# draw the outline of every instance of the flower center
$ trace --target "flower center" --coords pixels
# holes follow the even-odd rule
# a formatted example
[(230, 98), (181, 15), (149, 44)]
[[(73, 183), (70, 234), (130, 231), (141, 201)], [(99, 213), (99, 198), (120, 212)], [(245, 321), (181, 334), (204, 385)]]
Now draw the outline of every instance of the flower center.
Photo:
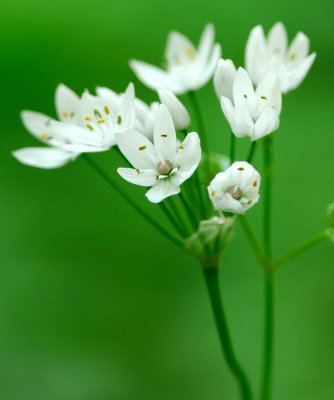
[(232, 186), (227, 189), (227, 193), (229, 193), (232, 197), (233, 199), (238, 200), (242, 197), (242, 193), (239, 187), (237, 186)]
[(159, 174), (163, 175), (167, 175), (172, 171), (173, 167), (171, 161), (167, 160), (163, 161), (159, 161), (158, 166), (157, 164), (157, 169), (159, 173)]

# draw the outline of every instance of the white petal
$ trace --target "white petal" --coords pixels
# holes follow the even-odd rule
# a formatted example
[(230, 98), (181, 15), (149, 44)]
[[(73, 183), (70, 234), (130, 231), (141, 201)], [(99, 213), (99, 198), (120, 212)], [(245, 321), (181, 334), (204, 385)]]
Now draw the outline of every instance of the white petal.
[(203, 66), (202, 71), (200, 71), (200, 74), (199, 79), (197, 83), (194, 87), (194, 89), (198, 89), (205, 85), (211, 78), (213, 76), (214, 72), (217, 67), (218, 62), (221, 56), (221, 47), (219, 44), (215, 44), (210, 58), (209, 59), (206, 65)]
[(235, 109), (230, 99), (226, 97), (221, 97), (221, 102), (220, 100), (222, 110), (231, 127), (234, 126), (235, 122)]
[(141, 169), (155, 169), (159, 161), (163, 161), (159, 156), (156, 151), (154, 146), (145, 136), (138, 132), (134, 130), (127, 130), (127, 131), (116, 133), (115, 137), (117, 144), (124, 155), (135, 168)]
[(96, 90), (97, 95), (107, 100), (108, 104), (109, 105), (111, 109), (118, 109), (121, 103), (122, 98), (123, 94), (120, 95), (108, 88), (104, 87), (97, 87)]
[(120, 176), (124, 179), (129, 182), (140, 186), (149, 187), (155, 185), (157, 182), (157, 174), (156, 170), (151, 169), (145, 170), (139, 170), (128, 168), (118, 168), (117, 171)]
[(244, 105), (240, 105), (242, 106), (236, 106), (235, 109), (235, 115), (234, 126), (232, 126), (233, 133), (238, 137), (250, 136), (252, 134), (254, 127), (254, 123), (252, 119), (246, 106)]
[(170, 196), (180, 193), (180, 187), (178, 186), (173, 185), (173, 183), (168, 179), (164, 179), (166, 180), (161, 180), (146, 193), (146, 195), (149, 201), (153, 203), (158, 203)]
[(255, 96), (253, 85), (251, 80), (247, 72), (242, 68), (238, 68), (237, 72), (236, 72), (234, 81), (233, 86), (233, 98), (235, 106), (245, 106), (251, 110), (254, 106)]
[(24, 148), (13, 152), (13, 156), (19, 161), (23, 164), (39, 168), (47, 169), (51, 169), (60, 167), (64, 165), (70, 161), (76, 158), (78, 154), (68, 152), (58, 149), (44, 147), (36, 148)]
[(159, 89), (158, 93), (160, 100), (160, 102), (166, 106), (170, 112), (172, 116), (176, 130), (183, 130), (187, 128), (190, 124), (190, 116), (186, 108), (176, 96), (170, 90), (164, 89)]
[(304, 79), (312, 66), (314, 62), (316, 57), (316, 53), (313, 53), (307, 57), (295, 71), (293, 76), (289, 81), (289, 82), (288, 86), (284, 88), (284, 93), (285, 93), (298, 87)]
[(253, 141), (257, 140), (271, 133), (277, 129), (278, 129), (279, 125), (279, 113), (275, 110), (271, 108), (266, 108), (262, 113), (259, 118), (255, 124), (253, 133), (251, 139)]
[(127, 88), (121, 100), (117, 115), (117, 121), (120, 119), (121, 122), (117, 125), (116, 131), (122, 131), (120, 130), (130, 129), (134, 127), (135, 119), (135, 108), (134, 104), (135, 94), (134, 86), (131, 82)]
[(258, 115), (262, 112), (264, 108), (269, 107), (275, 108), (279, 114), (281, 112), (282, 104), (282, 98), (280, 84), (276, 71), (272, 71), (261, 81), (256, 90), (257, 102), (258, 102), (257, 111)]
[(50, 117), (43, 114), (31, 111), (21, 111), (21, 117), (23, 124), (28, 131), (33, 134), (36, 138), (41, 139), (42, 136), (49, 137), (51, 136), (51, 132), (50, 125), (51, 121), (55, 121)]
[(168, 160), (173, 163), (175, 158), (176, 152), (176, 134), (174, 125), (173, 120), (171, 114), (168, 109), (165, 105), (161, 104), (157, 113), (155, 122), (154, 127), (154, 143), (155, 147), (158, 152), (162, 156), (163, 160)]
[(208, 58), (212, 49), (214, 42), (215, 30), (213, 24), (209, 23), (205, 27), (200, 40), (198, 50), (198, 57), (205, 62)]
[(249, 35), (246, 46), (245, 57), (245, 63), (246, 69), (254, 83), (258, 84), (261, 78), (260, 72), (263, 65), (265, 61), (266, 53), (266, 41), (262, 26), (257, 26), (252, 29)]
[(196, 50), (194, 46), (190, 40), (179, 32), (173, 31), (168, 35), (166, 50), (165, 54), (168, 64), (168, 68), (178, 67), (178, 66), (187, 64), (194, 61), (196, 57)]
[(298, 32), (294, 39), (293, 40), (289, 48), (287, 56), (289, 62), (293, 64), (297, 64), (297, 65), (304, 61), (304, 59), (308, 56), (310, 43), (308, 37), (304, 34), (302, 32)]
[(182, 144), (178, 146), (178, 150), (176, 158), (175, 165), (179, 168), (176, 174), (176, 180), (173, 182), (179, 185), (191, 176), (199, 165), (201, 159), (201, 155), (200, 138), (196, 132), (190, 132), (186, 137)]
[(233, 62), (229, 60), (220, 59), (214, 75), (214, 86), (216, 94), (219, 100), (223, 96), (228, 98), (232, 100), (233, 98), (233, 84), (236, 72), (236, 69)]
[(130, 62), (130, 66), (140, 80), (151, 89), (156, 90), (160, 88), (168, 89), (172, 91), (176, 94), (180, 94), (184, 92), (183, 87), (176, 81), (171, 78), (170, 74), (163, 70), (154, 66), (141, 61), (132, 60)]
[(287, 34), (286, 30), (284, 26), (281, 22), (277, 22), (271, 29), (269, 32), (268, 37), (268, 47), (271, 54), (274, 54), (282, 60), (285, 55), (285, 53), (287, 49), (287, 43), (288, 41)]
[(78, 108), (79, 98), (76, 93), (69, 88), (63, 84), (59, 84), (56, 89), (55, 96), (55, 101), (56, 109), (59, 120), (66, 121), (73, 121)]

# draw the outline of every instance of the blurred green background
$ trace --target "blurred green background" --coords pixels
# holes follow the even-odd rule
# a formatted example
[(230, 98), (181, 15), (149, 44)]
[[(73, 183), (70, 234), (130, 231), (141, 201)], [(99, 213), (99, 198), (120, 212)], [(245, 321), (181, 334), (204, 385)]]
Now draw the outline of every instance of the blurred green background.
[[(81, 159), (61, 169), (46, 171), (22, 166), (11, 157), (11, 150), (38, 143), (24, 130), (19, 117), (20, 109), (30, 109), (54, 115), (54, 89), (61, 81), (78, 92), (101, 84), (122, 92), (130, 80), (136, 84), (137, 95), (148, 101), (155, 100), (155, 94), (141, 85), (128, 67), (128, 58), (138, 58), (156, 64), (160, 62), (168, 32), (173, 29), (180, 30), (196, 42), (206, 22), (211, 21), (216, 25), (217, 39), (223, 46), (223, 55), (241, 65), (245, 43), (250, 29), (260, 22), (267, 30), (278, 20), (285, 22), (291, 38), (299, 29), (308, 34), (318, 57), (309, 75), (300, 88), (284, 98), (281, 128), (275, 135), (275, 204), (274, 225), (275, 253), (280, 256), (284, 251), (325, 227), (325, 206), (334, 199), (333, 162), (334, 61), (333, 4), (332, 0), (267, 2), (171, 0), (167, 2), (148, 1), (16, 1), (2, 0), (0, 20), (1, 131), (0, 206), (0, 398), (8, 400), (131, 400), (238, 399), (236, 386), (223, 361), (200, 269), (197, 264), (160, 236), (127, 206)], [(275, 373), (275, 399), (327, 400), (334, 397), (334, 251), (329, 243), (324, 243), (282, 269), (277, 276), (277, 315)], [(228, 250), (221, 273), (221, 284), (237, 352), (250, 375), (254, 387), (258, 385), (261, 342), (262, 276), (242, 231), (238, 229), (237, 236)], [(228, 127), (209, 83), (199, 94), (212, 145), (217, 151), (226, 152), (229, 140)], [(113, 173), (119, 163), (110, 153), (93, 156)], [(248, 213), (260, 234), (261, 204)], [(147, 207), (142, 191), (125, 183), (126, 187)], [(244, 158), (248, 143), (242, 141), (238, 149), (238, 158)], [(260, 167), (261, 155), (258, 151), (254, 164)]]

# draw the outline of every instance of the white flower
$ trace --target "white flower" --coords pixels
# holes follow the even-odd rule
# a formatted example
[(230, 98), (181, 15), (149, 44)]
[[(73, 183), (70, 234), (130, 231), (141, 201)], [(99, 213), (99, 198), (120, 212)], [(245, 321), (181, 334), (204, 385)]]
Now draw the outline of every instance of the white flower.
[(243, 214), (251, 207), (259, 201), (259, 191), (261, 180), (260, 174), (255, 170), (253, 166), (246, 162), (238, 162), (233, 163), (226, 171), (217, 174), (208, 187), (209, 196), (216, 210), (229, 212), (237, 214)]
[(14, 157), (22, 163), (31, 166), (48, 169), (60, 167), (73, 160), (79, 155), (77, 152), (67, 151), (61, 148), (66, 142), (66, 133), (68, 130), (66, 121), (73, 122), (78, 109), (79, 97), (71, 90), (62, 84), (57, 87), (55, 97), (56, 108), (58, 116), (61, 122), (55, 120), (50, 117), (39, 113), (24, 110), (21, 114), (22, 121), (27, 130), (34, 136), (42, 142), (51, 147), (30, 147), (17, 150), (13, 152)]
[(205, 85), (211, 77), (215, 69), (221, 53), (221, 48), (219, 44), (214, 44), (214, 28), (212, 24), (208, 24), (205, 28), (200, 41), (198, 49), (183, 35), (174, 31), (169, 34), (165, 55), (166, 63), (166, 70), (154, 66), (141, 61), (131, 60), (130, 65), (137, 76), (142, 82), (153, 90), (164, 89), (168, 89), (177, 95), (182, 94), (189, 91), (196, 90)]
[(232, 93), (234, 79), (236, 72), (236, 68), (232, 60), (226, 59), (228, 60), (220, 59), (214, 75), (214, 86), (216, 94), (219, 100), (223, 96), (228, 98), (232, 100), (233, 96), (233, 91)]
[(181, 102), (174, 94), (174, 93), (169, 90), (165, 89), (159, 89), (158, 93), (160, 100), (160, 102), (166, 106), (170, 112), (172, 116), (176, 130), (180, 131), (185, 129), (189, 127), (191, 121), (189, 113), (185, 107)]
[(281, 110), (282, 98), (279, 83), (276, 74), (273, 72), (269, 73), (260, 83), (255, 91), (248, 73), (242, 68), (238, 68), (234, 78), (232, 92), (232, 98), (221, 96), (221, 106), (225, 116), (227, 119), (235, 136), (240, 137), (249, 136), (253, 142), (276, 130), (279, 126), (279, 118)]
[[(158, 102), (154, 102), (149, 105), (140, 99), (135, 96), (134, 102), (135, 114), (135, 118), (134, 129), (138, 131), (146, 136), (150, 139), (154, 138), (153, 137), (153, 128), (154, 122), (158, 108), (159, 104)], [(123, 98), (124, 94), (123, 93), (119, 94), (116, 93), (110, 89), (105, 87), (97, 87), (96, 90), (97, 95), (110, 101), (114, 103), (116, 107), (119, 107)]]
[(247, 43), (245, 58), (246, 68), (251, 78), (255, 84), (259, 84), (262, 79), (272, 70), (276, 70), (280, 83), (282, 92), (285, 93), (296, 88), (304, 79), (311, 67), (316, 57), (316, 53), (309, 54), (309, 38), (299, 31), (288, 48), (288, 39), (286, 30), (283, 24), (278, 21), (271, 29), (266, 40), (262, 26), (257, 26), (251, 30)]
[(168, 197), (179, 193), (181, 184), (193, 174), (199, 164), (201, 156), (200, 141), (197, 133), (193, 132), (188, 134), (183, 142), (177, 146), (176, 133), (172, 118), (170, 113), (164, 105), (160, 105), (156, 118), (154, 128), (154, 144), (143, 135), (137, 131), (131, 130), (116, 134), (117, 143), (121, 151), (133, 166), (135, 168), (118, 168), (118, 172), (123, 178), (129, 182), (140, 186), (151, 187), (146, 194), (147, 198), (153, 203), (157, 203)]
[(80, 99), (71, 89), (61, 84), (56, 88), (55, 101), (59, 121), (40, 113), (25, 111), (21, 113), (23, 124), (30, 133), (49, 147), (31, 147), (18, 150), (12, 153), (23, 164), (47, 169), (60, 167), (78, 157), (80, 153), (104, 151), (115, 145), (114, 133), (133, 127), (135, 115), (133, 103), (134, 99), (134, 89), (131, 83), (119, 104), (84, 92)]

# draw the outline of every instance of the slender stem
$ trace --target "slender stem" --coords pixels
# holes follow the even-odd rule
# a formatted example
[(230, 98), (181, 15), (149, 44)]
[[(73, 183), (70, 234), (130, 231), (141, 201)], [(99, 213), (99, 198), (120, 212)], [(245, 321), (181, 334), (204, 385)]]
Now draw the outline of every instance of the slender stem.
[(249, 149), (249, 154), (247, 160), (248, 163), (251, 163), (255, 153), (256, 145), (256, 141), (253, 141), (251, 144), (250, 151)]
[(230, 161), (232, 165), (235, 160), (235, 152), (236, 142), (236, 138), (233, 132), (231, 130), (230, 145)]
[(207, 135), (201, 110), (197, 97), (196, 93), (193, 91), (189, 91), (189, 96), (195, 115), (196, 118), (202, 145), (204, 151), (208, 156), (209, 154), (209, 148)]
[(114, 190), (118, 192), (121, 197), (135, 210), (148, 222), (158, 231), (172, 242), (179, 248), (183, 248), (183, 243), (179, 239), (175, 237), (156, 221), (147, 213), (125, 192), (122, 187), (109, 176), (88, 154), (82, 154), (83, 159), (98, 173), (100, 177), (104, 179)]
[(267, 264), (265, 255), (262, 248), (249, 221), (245, 215), (240, 215), (239, 218), (244, 229), (253, 248), (259, 262), (263, 269), (265, 269)]
[(182, 192), (180, 192), (179, 197), (185, 210), (188, 215), (191, 222), (194, 230), (197, 230), (198, 226), (198, 221), (195, 214), (190, 206)]
[(206, 284), (213, 312), (222, 350), (229, 368), (232, 373), (238, 382), (241, 394), (241, 398), (244, 400), (250, 400), (252, 397), (249, 381), (235, 354), (231, 338), (223, 305), (220, 292), (218, 274), (218, 268), (214, 267), (212, 268), (204, 268), (203, 270)]
[(273, 167), (272, 146), (272, 136), (268, 136), (263, 142), (264, 148), (264, 162), (265, 166), (264, 177), (264, 229), (263, 233), (264, 239), (264, 251), (267, 262), (264, 274), (264, 342), (262, 374), (261, 400), (270, 400), (272, 391), (273, 356), (274, 332), (274, 271), (272, 267), (272, 171)]
[(187, 234), (182, 224), (177, 221), (177, 220), (164, 202), (161, 202), (158, 204), (160, 208), (174, 228), (182, 237), (186, 237), (188, 235)]
[(290, 261), (305, 251), (318, 244), (321, 243), (324, 239), (328, 238), (328, 233), (329, 235), (328, 229), (324, 231), (319, 233), (310, 238), (301, 244), (294, 248), (284, 255), (280, 257), (273, 263), (273, 267), (276, 269)]

